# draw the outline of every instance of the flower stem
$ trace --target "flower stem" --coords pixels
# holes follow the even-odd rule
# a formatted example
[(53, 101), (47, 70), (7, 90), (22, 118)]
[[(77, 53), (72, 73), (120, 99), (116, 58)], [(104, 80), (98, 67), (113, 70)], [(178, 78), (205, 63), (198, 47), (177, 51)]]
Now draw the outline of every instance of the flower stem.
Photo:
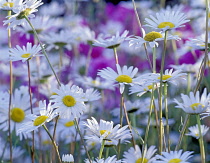
[(45, 125), (43, 125), (43, 127), (49, 136), (55, 149), (59, 162), (60, 163), (62, 163), (60, 155), (58, 149), (58, 147), (55, 142), (49, 131)]
[(116, 64), (119, 64), (117, 52), (116, 46), (115, 48), (113, 48), (115, 58)]
[(38, 41), (41, 47), (42, 51), (45, 56), (50, 67), (59, 85), (60, 87), (61, 85), (60, 81), (53, 68), (49, 60), (48, 56), (42, 43), (40, 40), (38, 35), (35, 29), (31, 23), (27, 16), (25, 16), (26, 21), (28, 22), (34, 33), (34, 34)]
[(100, 150), (98, 159), (101, 159), (102, 157), (103, 149), (104, 151), (105, 140), (103, 138)]
[(205, 163), (205, 152), (203, 138), (201, 130), (201, 127), (200, 116), (198, 113), (196, 116), (199, 132), (199, 137), (200, 135), (199, 139), (199, 143), (201, 156), (201, 163)]

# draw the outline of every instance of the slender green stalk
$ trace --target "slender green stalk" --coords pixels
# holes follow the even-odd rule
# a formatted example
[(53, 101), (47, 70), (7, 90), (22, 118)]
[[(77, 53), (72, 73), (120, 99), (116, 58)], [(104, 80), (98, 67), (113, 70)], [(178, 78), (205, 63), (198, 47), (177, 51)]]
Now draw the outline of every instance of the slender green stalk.
[(169, 134), (170, 130), (168, 121), (169, 117), (168, 109), (167, 96), (167, 82), (165, 82), (164, 85), (164, 99), (165, 109), (166, 123), (166, 137), (167, 143), (166, 143), (168, 146), (168, 152), (170, 152), (170, 139)]
[(116, 64), (119, 64), (118, 58), (117, 51), (116, 47), (113, 48), (115, 58)]
[(34, 33), (34, 34), (40, 45), (43, 53), (44, 54), (51, 69), (59, 85), (60, 87), (61, 85), (60, 81), (55, 72), (49, 60), (48, 56), (42, 43), (39, 38), (39, 37), (35, 29), (31, 23), (27, 16), (25, 16), (26, 21), (28, 22)]
[(160, 7), (161, 8), (165, 8), (165, 4), (166, 0), (161, 0)]
[(111, 147), (107, 147), (106, 150), (106, 154), (105, 158), (108, 158), (109, 154), (109, 148)]
[[(8, 118), (8, 134), (9, 138), (10, 152), (10, 161), (11, 163), (13, 162), (12, 145), (12, 141), (11, 126), (11, 118), (10, 116), (11, 112), (10, 114), (12, 107), (12, 102), (13, 86), (13, 66), (12, 61), (9, 62), (10, 66), (10, 84), (9, 99), (9, 103)], [(8, 47), (10, 48), (12, 47), (11, 42), (11, 30), (9, 27), (8, 32)], [(11, 10), (8, 10), (8, 14), (6, 15), (11, 16)], [(9, 23), (8, 25), (10, 25)]]
[(60, 155), (58, 149), (58, 147), (55, 142), (49, 131), (45, 125), (43, 125), (43, 127), (49, 136), (55, 149), (59, 162), (60, 163), (62, 163)]
[[(33, 114), (32, 102), (32, 98), (31, 85), (31, 80), (30, 75), (31, 77), (30, 72), (30, 65), (29, 60), (27, 60), (28, 74), (28, 89), (30, 100), (30, 106), (31, 114)], [(34, 163), (35, 157), (35, 138), (34, 131), (32, 131), (32, 144), (31, 151), (32, 163)]]
[(201, 163), (205, 163), (205, 159), (206, 161), (205, 156), (205, 152), (203, 138), (201, 130), (201, 127), (200, 116), (198, 113), (196, 116), (199, 132), (199, 137), (200, 135), (199, 139), (199, 143), (201, 156)]
[(167, 40), (168, 30), (165, 31), (164, 44), (164, 49), (162, 58), (161, 63), (160, 78), (160, 82), (159, 97), (159, 117), (160, 121), (159, 130), (160, 130), (159, 135), (160, 133), (159, 138), (159, 151), (160, 155), (162, 153), (163, 143), (163, 131), (164, 129), (162, 119), (162, 100), (163, 84), (163, 74), (165, 62), (166, 49), (167, 45)]
[(91, 58), (92, 49), (93, 49), (92, 45), (91, 44), (88, 52), (86, 65), (85, 72), (85, 76), (89, 75), (88, 74), (89, 67)]
[(156, 48), (154, 47), (152, 48), (153, 54), (153, 64), (152, 68), (153, 66), (153, 71), (151, 72), (156, 73)]
[(101, 159), (102, 157), (103, 149), (104, 151), (105, 140), (103, 138), (100, 150), (98, 159)]
[(84, 142), (83, 137), (81, 132), (76, 118), (74, 120), (75, 127), (80, 136), (82, 144), (83, 144), (85, 150), (88, 157), (89, 162), (92, 163), (91, 159), (86, 146)]
[(191, 88), (191, 73), (189, 71), (187, 74), (187, 94), (190, 92)]

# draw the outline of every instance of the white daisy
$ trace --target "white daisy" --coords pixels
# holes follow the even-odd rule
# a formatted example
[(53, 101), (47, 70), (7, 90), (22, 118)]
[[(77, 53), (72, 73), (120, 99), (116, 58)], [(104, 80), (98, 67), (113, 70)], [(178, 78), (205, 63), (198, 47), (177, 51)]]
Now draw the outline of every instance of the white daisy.
[[(95, 161), (92, 161), (92, 163), (121, 163), (122, 161), (121, 160), (117, 160), (116, 155), (115, 155), (111, 157), (110, 156), (107, 158), (106, 159), (102, 158), (103, 159), (97, 159), (96, 157)], [(87, 159), (86, 158), (85, 163), (89, 163), (91, 162)]]
[(40, 37), (42, 40), (42, 41), (46, 42), (47, 45), (47, 49), (48, 51), (54, 48), (56, 49), (63, 48), (63, 47), (69, 50), (73, 49), (72, 48), (71, 44), (72, 42), (72, 38), (71, 38), (68, 30), (62, 30), (58, 33), (55, 32), (51, 32), (45, 35), (43, 35)]
[(94, 88), (90, 88), (86, 90), (84, 98), (88, 101), (94, 101), (100, 99), (101, 97), (100, 93), (96, 90), (92, 89)]
[(27, 45), (22, 47), (22, 48), (18, 45), (17, 44), (16, 48), (14, 48), (10, 49), (9, 56), (10, 54), (10, 60), (13, 61), (17, 61), (22, 60), (22, 62), (24, 62), (34, 57), (35, 55), (38, 56), (37, 54), (40, 53), (41, 49), (40, 45), (33, 45), (32, 47), (32, 43), (29, 43), (28, 41)]
[(111, 49), (118, 47), (126, 38), (128, 33), (129, 33), (126, 29), (121, 36), (119, 33), (119, 31), (115, 34), (117, 35), (110, 37), (112, 38), (107, 38), (105, 39), (101, 38), (101, 37), (96, 40), (94, 40), (94, 44), (92, 45)]
[(136, 112), (140, 107), (140, 101), (138, 100), (134, 101), (133, 102), (131, 101), (126, 101), (125, 104), (127, 112), (130, 113)]
[(54, 107), (57, 108), (56, 111), (62, 118), (69, 118), (73, 116), (75, 118), (79, 118), (82, 113), (86, 110), (86, 105), (85, 107), (84, 101), (86, 101), (85, 97), (84, 99), (84, 94), (82, 89), (77, 86), (73, 85), (73, 86), (68, 85), (64, 85), (62, 84), (58, 90), (57, 88), (54, 92), (55, 95), (52, 95), (51, 98), (51, 102), (54, 102)]
[[(135, 149), (132, 147), (126, 152), (124, 152), (123, 157), (124, 157), (123, 161), (125, 161), (127, 163), (141, 163), (143, 159), (142, 156), (142, 152), (138, 145), (137, 146), (136, 144)], [(145, 150), (144, 159), (143, 163), (151, 163), (156, 160), (154, 156), (153, 158), (154, 153), (158, 150), (154, 147), (156, 146), (150, 146), (147, 150), (147, 147)]]
[(74, 162), (74, 158), (72, 154), (63, 154), (62, 157), (62, 161), (64, 162), (73, 163)]
[(183, 24), (187, 22), (189, 22), (190, 21), (186, 19), (186, 15), (185, 14), (180, 12), (181, 11), (168, 11), (168, 10), (158, 13), (156, 13), (156, 17), (150, 15), (150, 19), (146, 18), (145, 21), (148, 24), (144, 25), (155, 29), (160, 29), (164, 31), (171, 29), (179, 28), (184, 26)]
[[(194, 38), (190, 38), (189, 41), (187, 41), (185, 45), (194, 49), (205, 50), (205, 34), (202, 34), (202, 35), (198, 37), (193, 39)], [(208, 47), (210, 43), (210, 38), (208, 36)]]
[[(158, 47), (158, 41), (163, 41), (165, 37), (165, 33), (157, 32), (153, 31), (146, 34), (143, 28), (142, 28), (143, 33), (143, 37), (136, 36), (132, 37), (131, 37), (125, 40), (129, 40), (129, 46), (133, 46), (136, 48), (134, 49), (139, 48), (145, 43), (149, 43), (149, 44), (151, 48)], [(181, 38), (177, 35), (171, 35), (169, 33), (166, 39), (169, 40), (181, 40)]]
[(116, 82), (114, 83), (118, 82), (120, 86), (120, 93), (122, 94), (124, 92), (125, 84), (133, 85), (134, 82), (137, 82), (136, 78), (133, 77), (137, 74), (138, 70), (138, 68), (134, 68), (133, 70), (133, 66), (131, 66), (128, 68), (127, 66), (123, 66), (122, 69), (119, 64), (116, 64), (117, 70), (117, 72), (115, 72), (112, 68), (108, 67), (108, 68), (101, 70), (99, 70), (98, 75), (105, 79), (110, 81), (111, 82)]
[(24, 4), (23, 1), (24, 0), (1, 0), (0, 3), (0, 10), (12, 10)]
[(33, 131), (37, 129), (41, 126), (42, 126), (47, 122), (51, 121), (55, 116), (57, 116), (53, 110), (51, 103), (50, 102), (47, 106), (46, 101), (40, 101), (39, 104), (39, 111), (40, 115), (38, 116), (34, 114), (28, 114), (26, 117), (29, 119), (26, 122), (22, 123), (22, 124), (18, 130), (17, 132), (20, 133), (24, 132), (27, 133)]
[(9, 19), (4, 21), (4, 25), (9, 24), (8, 28), (13, 28), (14, 30), (17, 25), (22, 25), (28, 22), (25, 20), (25, 16), (29, 18), (31, 18), (35, 17), (35, 15), (31, 13), (37, 12), (39, 10), (35, 9), (44, 3), (40, 0), (27, 0), (29, 1), (25, 1), (23, 2), (25, 3), (20, 6), (14, 9), (13, 8), (14, 15), (8, 17), (8, 18)]
[(86, 131), (88, 132), (85, 136), (84, 138), (90, 140), (94, 140), (94, 141), (102, 143), (103, 140), (111, 141), (116, 145), (118, 144), (118, 140), (121, 139), (121, 140), (130, 139), (131, 137), (130, 131), (126, 128), (128, 127), (127, 125), (120, 128), (120, 124), (119, 124), (114, 127), (113, 128), (113, 123), (112, 121), (110, 122), (102, 120), (101, 119), (99, 125), (95, 118), (92, 117), (92, 120), (88, 119), (87, 121), (88, 122), (83, 124), (87, 127)]
[(192, 157), (192, 155), (190, 155), (194, 152), (186, 151), (183, 153), (181, 152), (184, 150), (180, 150), (178, 151), (170, 151), (169, 153), (167, 152), (162, 152), (162, 155), (156, 155), (156, 159), (157, 159), (159, 160), (152, 162), (155, 163), (167, 163), (171, 162), (172, 163), (172, 162), (183, 163), (189, 163), (188, 159)]
[(179, 108), (180, 108), (184, 110), (186, 113), (191, 114), (199, 114), (205, 112), (209, 106), (210, 94), (207, 95), (207, 89), (205, 88), (202, 95), (201, 96), (200, 98), (200, 93), (198, 90), (194, 96), (194, 93), (192, 92), (190, 92), (189, 96), (187, 95), (181, 94), (181, 97), (183, 101), (183, 103), (177, 102), (179, 101), (175, 99), (174, 102), (178, 105), (174, 107)]
[[(196, 126), (192, 126), (188, 128), (190, 131), (189, 133), (185, 134), (186, 135), (194, 137), (197, 139), (201, 138), (200, 137), (198, 125), (197, 123)], [(204, 125), (201, 125), (201, 135), (204, 136), (208, 131), (209, 129), (210, 128)]]

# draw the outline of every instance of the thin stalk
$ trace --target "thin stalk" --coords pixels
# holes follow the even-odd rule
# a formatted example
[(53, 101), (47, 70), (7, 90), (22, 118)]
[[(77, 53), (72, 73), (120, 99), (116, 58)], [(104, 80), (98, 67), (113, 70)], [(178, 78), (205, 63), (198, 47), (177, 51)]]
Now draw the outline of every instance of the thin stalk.
[(60, 163), (62, 163), (60, 155), (58, 149), (58, 147), (55, 142), (49, 131), (45, 125), (43, 125), (43, 127), (49, 136), (55, 149), (59, 162)]
[(177, 49), (176, 40), (171, 40), (172, 44), (173, 51), (175, 56), (175, 64), (178, 65), (179, 65), (179, 62), (177, 54)]
[(159, 151), (160, 155), (162, 153), (163, 143), (163, 133), (164, 127), (163, 129), (162, 114), (162, 100), (163, 84), (163, 74), (165, 62), (166, 49), (167, 45), (167, 38), (168, 32), (166, 29), (165, 33), (164, 42), (164, 49), (162, 58), (161, 63), (160, 78), (160, 87), (159, 91), (160, 89), (159, 94), (159, 115), (160, 123), (159, 128), (160, 132), (159, 139)]
[[(123, 111), (124, 101), (124, 97), (122, 93), (121, 95), (120, 108), (120, 127), (122, 127), (123, 123)], [(121, 147), (120, 143), (121, 145), (121, 141), (119, 138), (118, 147), (118, 160), (120, 157)]]
[(200, 116), (198, 113), (196, 116), (199, 132), (199, 137), (200, 135), (199, 139), (199, 143), (201, 156), (201, 163), (205, 163), (205, 159), (206, 161), (205, 156), (205, 152), (203, 138), (201, 130), (201, 127)]
[[(8, 132), (9, 138), (10, 154), (10, 161), (11, 163), (13, 162), (12, 145), (12, 141), (11, 126), (11, 119), (10, 114), (12, 107), (12, 102), (13, 86), (13, 66), (12, 61), (9, 62), (10, 66), (10, 85), (9, 90), (10, 88), (9, 95), (9, 103), (8, 118), (8, 130), (9, 134)], [(9, 27), (8, 32), (8, 47), (10, 48), (12, 47), (11, 42), (11, 30)], [(6, 15), (11, 16), (11, 10), (8, 10), (8, 14)], [(9, 23), (8, 25), (10, 25)]]
[[(28, 89), (30, 100), (30, 106), (31, 114), (33, 114), (32, 101), (31, 85), (31, 80), (30, 75), (31, 77), (30, 72), (30, 64), (28, 59), (27, 61), (28, 75)], [(34, 131), (32, 131), (32, 144), (31, 151), (32, 163), (34, 163), (35, 155), (35, 144)]]
[(60, 87), (61, 85), (60, 81), (53, 68), (49, 60), (48, 56), (42, 43), (40, 40), (38, 35), (35, 29), (31, 23), (27, 16), (25, 16), (26, 21), (28, 22), (33, 31), (35, 36), (39, 43), (43, 53), (44, 54), (51, 69), (59, 85)]
[(191, 88), (191, 73), (189, 71), (187, 74), (187, 94), (190, 92)]
[(104, 151), (105, 140), (103, 138), (100, 150), (98, 159), (100, 160), (102, 157), (103, 149)]
[(92, 50), (93, 48), (91, 44), (88, 52), (86, 65), (85, 70), (85, 76), (89, 75), (88, 74), (89, 68), (91, 57)]
[(116, 64), (119, 64), (117, 52), (116, 46), (115, 48), (113, 48), (115, 58)]
[(161, 0), (160, 7), (161, 8), (165, 8), (165, 4), (166, 0)]
[(153, 63), (152, 68), (153, 66), (153, 71), (151, 72), (156, 73), (156, 48), (154, 47), (152, 48), (153, 54)]
[(74, 120), (75, 127), (80, 136), (82, 144), (83, 144), (85, 150), (88, 157), (89, 162), (92, 163), (91, 159), (86, 146), (84, 142), (83, 137), (81, 132), (76, 118)]
[(105, 158), (108, 158), (109, 154), (109, 149), (111, 147), (106, 148), (106, 154)]
[(169, 117), (168, 109), (167, 96), (167, 82), (165, 82), (164, 85), (164, 99), (165, 109), (166, 123), (166, 137), (167, 143), (166, 143), (168, 146), (168, 152), (170, 152), (170, 139), (169, 134), (170, 130), (168, 121)]

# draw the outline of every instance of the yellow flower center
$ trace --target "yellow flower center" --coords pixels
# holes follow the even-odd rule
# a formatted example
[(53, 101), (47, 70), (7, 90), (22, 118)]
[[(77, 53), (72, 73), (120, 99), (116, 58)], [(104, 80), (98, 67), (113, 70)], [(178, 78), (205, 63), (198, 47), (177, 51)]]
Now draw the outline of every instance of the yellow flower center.
[(20, 56), (23, 58), (29, 58), (31, 54), (30, 53), (27, 53)]
[[(162, 78), (162, 80), (166, 80), (172, 77), (171, 75), (163, 75)], [(161, 77), (158, 77), (159, 80)]]
[(64, 105), (68, 106), (66, 107), (71, 107), (75, 105), (76, 103), (76, 102), (75, 98), (69, 95), (65, 95), (67, 96), (64, 96), (62, 100)]
[(194, 135), (198, 137), (200, 135), (198, 133)]
[(144, 91), (151, 90), (153, 87), (153, 85), (148, 85), (146, 90), (145, 88)]
[(159, 24), (158, 27), (159, 28), (164, 28), (168, 26), (171, 28), (175, 27), (175, 25), (173, 23), (169, 22), (163, 22)]
[(126, 75), (119, 75), (115, 80), (121, 83), (125, 82), (126, 83), (132, 83), (132, 78), (130, 76)]
[(145, 157), (143, 162), (142, 162), (143, 158), (138, 158), (140, 159), (137, 159), (135, 163), (144, 163), (148, 163), (148, 161)]
[(48, 117), (49, 116), (40, 116), (35, 119), (33, 124), (35, 125), (33, 126), (38, 126), (45, 122)]
[(169, 160), (169, 162), (167, 163), (179, 163), (183, 160), (177, 158)]
[(18, 20), (23, 19), (29, 15), (30, 14), (32, 9), (28, 8), (27, 7), (24, 11), (20, 12), (18, 16), (15, 18)]
[(3, 4), (2, 7), (8, 6), (9, 7), (13, 7), (14, 5), (15, 4), (11, 2), (7, 2)]
[(47, 140), (46, 140), (41, 143), (44, 145), (48, 145), (52, 144), (51, 141)]
[(147, 41), (151, 42), (158, 38), (162, 38), (162, 35), (158, 32), (156, 32), (152, 31), (154, 32), (149, 32), (149, 33), (145, 35), (144, 40)]
[(97, 144), (94, 142), (92, 142), (91, 145), (93, 147)]
[(100, 82), (96, 80), (92, 80), (92, 84), (96, 85), (100, 85)]
[(23, 121), (25, 118), (25, 113), (22, 109), (18, 108), (15, 108), (11, 109), (10, 115), (11, 119), (15, 122), (19, 122), (18, 123)]
[(189, 106), (194, 110), (196, 110), (197, 107), (200, 106), (204, 107), (205, 106), (200, 103), (195, 103)]
[[(106, 133), (107, 130), (100, 130), (100, 134), (103, 135), (105, 133)], [(109, 132), (108, 132), (107, 136), (111, 133)]]
[(70, 122), (66, 122), (65, 125), (66, 127), (70, 127), (74, 126), (74, 121), (68, 121)]

